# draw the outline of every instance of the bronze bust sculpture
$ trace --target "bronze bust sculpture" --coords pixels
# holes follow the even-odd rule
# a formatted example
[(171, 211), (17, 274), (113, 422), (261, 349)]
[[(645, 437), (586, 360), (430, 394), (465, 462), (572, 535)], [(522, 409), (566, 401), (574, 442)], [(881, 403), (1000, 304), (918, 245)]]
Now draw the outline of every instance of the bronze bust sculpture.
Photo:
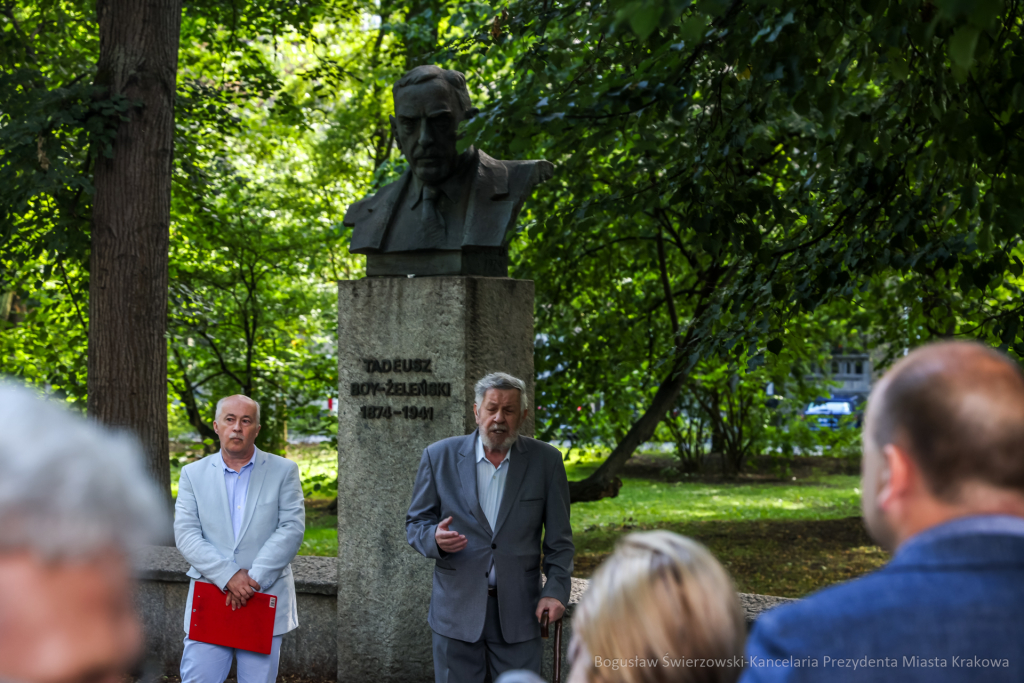
[(392, 130), (411, 168), (398, 180), (348, 208), (343, 224), (353, 227), (350, 251), (367, 255), (367, 276), (428, 275), (468, 275), (507, 276), (507, 238), (525, 201), (535, 185), (551, 177), (554, 165), (544, 160), (501, 162), (472, 147), (459, 154), (456, 147), (458, 123), (475, 115), (463, 74), (430, 65), (412, 68), (393, 87), (395, 114), (391, 119)]

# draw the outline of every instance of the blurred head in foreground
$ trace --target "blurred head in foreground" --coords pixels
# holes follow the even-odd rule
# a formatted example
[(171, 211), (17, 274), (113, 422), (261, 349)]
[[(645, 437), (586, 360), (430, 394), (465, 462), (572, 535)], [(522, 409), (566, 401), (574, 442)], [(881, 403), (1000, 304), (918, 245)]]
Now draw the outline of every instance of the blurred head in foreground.
[[(634, 533), (620, 540), (613, 555), (598, 568), (573, 617), (574, 634), (570, 647), (571, 669), (569, 683), (735, 682), (741, 672), (745, 630), (744, 615), (730, 577), (705, 547), (690, 539), (665, 531)], [(691, 659), (718, 659), (725, 666), (697, 665)]]
[(1003, 354), (976, 343), (946, 342), (921, 347), (896, 363), (872, 391), (865, 416), (862, 469), (862, 511), (868, 531), (882, 547), (892, 551), (919, 532), (960, 517), (983, 514), (1006, 514), (1024, 517), (1024, 375), (1018, 365)]
[(139, 655), (143, 636), (132, 603), (131, 548), (157, 538), (166, 524), (166, 514), (157, 490), (143, 471), (139, 449), (128, 437), (107, 431), (22, 389), (0, 383), (0, 631), (0, 680), (21, 683), (95, 683), (118, 680)]

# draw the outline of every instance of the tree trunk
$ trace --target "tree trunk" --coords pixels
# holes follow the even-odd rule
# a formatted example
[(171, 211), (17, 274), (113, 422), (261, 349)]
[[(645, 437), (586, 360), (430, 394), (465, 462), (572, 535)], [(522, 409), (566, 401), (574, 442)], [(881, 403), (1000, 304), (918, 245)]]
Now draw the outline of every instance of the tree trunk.
[(88, 412), (104, 423), (132, 430), (142, 442), (151, 474), (170, 500), (167, 416), (167, 344), (165, 340), (168, 280), (168, 256), (176, 75), (182, 0), (98, 0), (100, 44), (97, 84), (107, 88), (110, 96), (124, 95), (133, 105), (120, 125), (112, 150), (112, 159), (100, 153), (95, 171), (90, 286), (90, 322), (88, 356)]
[(648, 408), (634, 423), (602, 465), (586, 479), (569, 482), (570, 502), (582, 502), (595, 501), (607, 497), (616, 497), (622, 485), (621, 479), (617, 475), (619, 471), (640, 445), (652, 437), (658, 425), (677, 400), (687, 380), (687, 362), (697, 325), (708, 308), (711, 296), (717, 283), (727, 271), (718, 265), (712, 265), (702, 275), (703, 282), (691, 322), (684, 335), (680, 336), (678, 323), (674, 323), (677, 342), (674, 361), (667, 375), (660, 385)]
[(675, 403), (688, 376), (684, 371), (682, 356), (678, 356), (670, 371), (659, 387), (647, 410), (631, 427), (629, 431), (599, 468), (584, 480), (569, 482), (570, 499), (571, 503), (593, 501), (608, 497), (616, 497), (623, 483), (616, 474), (640, 445), (652, 437), (658, 425)]

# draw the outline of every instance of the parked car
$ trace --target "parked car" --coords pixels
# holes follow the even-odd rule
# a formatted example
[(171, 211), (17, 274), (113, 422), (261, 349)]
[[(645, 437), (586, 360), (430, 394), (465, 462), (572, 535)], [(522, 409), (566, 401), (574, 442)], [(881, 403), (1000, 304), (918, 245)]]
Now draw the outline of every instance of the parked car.
[(861, 426), (862, 415), (858, 408), (858, 402), (855, 398), (837, 397), (833, 397), (826, 399), (822, 399), (809, 404), (803, 413), (811, 423), (812, 429), (821, 428), (837, 429), (841, 425), (845, 426), (853, 424), (857, 427)]

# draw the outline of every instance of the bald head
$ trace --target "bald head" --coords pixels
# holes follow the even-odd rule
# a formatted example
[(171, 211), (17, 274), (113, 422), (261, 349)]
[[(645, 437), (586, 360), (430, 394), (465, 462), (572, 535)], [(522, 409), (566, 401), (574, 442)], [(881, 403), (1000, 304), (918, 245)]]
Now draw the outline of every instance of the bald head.
[(233, 395), (221, 399), (218, 403), (213, 427), (219, 438), (221, 447), (221, 454), (226, 464), (235, 469), (245, 465), (254, 453), (254, 442), (260, 431), (260, 405), (252, 399), (243, 395)]
[(220, 421), (224, 414), (226, 408), (233, 408), (240, 412), (247, 412), (255, 418), (255, 424), (260, 425), (260, 406), (258, 402), (244, 395), (239, 394), (225, 397), (220, 399), (216, 405), (215, 414), (215, 420)]
[(876, 387), (868, 407), (865, 436), (878, 451), (891, 443), (905, 448), (921, 470), (927, 485), (936, 497), (949, 501), (956, 500), (962, 483), (975, 482), (1024, 493), (1024, 374), (1014, 361), (989, 347), (970, 342), (944, 342), (919, 348), (896, 364)]

